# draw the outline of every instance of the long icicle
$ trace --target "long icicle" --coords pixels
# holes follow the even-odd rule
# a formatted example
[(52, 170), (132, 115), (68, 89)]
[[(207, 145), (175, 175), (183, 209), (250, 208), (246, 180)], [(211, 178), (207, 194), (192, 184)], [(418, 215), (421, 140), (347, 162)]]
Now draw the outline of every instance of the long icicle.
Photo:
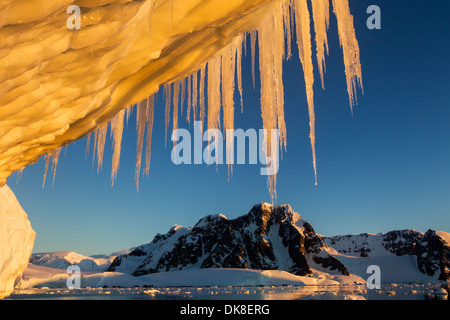
[[(275, 13), (274, 16), (270, 16), (263, 22), (258, 30), (259, 58), (259, 62), (261, 89), (261, 111), (263, 122), (264, 136), (262, 144), (266, 160), (267, 168), (269, 163), (274, 164), (271, 160), (274, 158), (272, 147), (272, 137), (271, 133), (273, 129), (277, 129), (277, 115), (275, 99), (275, 91), (274, 89), (275, 79), (274, 75), (276, 71), (275, 69), (273, 43), (273, 37)], [(276, 197), (276, 173), (272, 174), (268, 174), (267, 179), (268, 188), (273, 202)], [(274, 9), (278, 11), (279, 7), (275, 5)]]
[(192, 75), (189, 75), (187, 78), (187, 91), (188, 95), (187, 100), (186, 119), (189, 125), (190, 125), (190, 120), (192, 104)]
[(164, 86), (165, 104), (165, 146), (167, 146), (167, 134), (170, 118), (170, 114), (171, 94), (171, 84), (167, 84)]
[(240, 96), (241, 113), (243, 113), (243, 98), (242, 77), (242, 50), (243, 44), (247, 43), (246, 42), (246, 38), (245, 35), (241, 35), (239, 41), (238, 39), (238, 44), (236, 48), (236, 65), (237, 79), (238, 89)]
[[(173, 124), (172, 135), (178, 128), (178, 120), (179, 102), (181, 82), (182, 81), (175, 81), (173, 84)], [(174, 139), (172, 144), (176, 145), (176, 139)]]
[[(208, 110), (207, 115), (207, 129), (220, 129), (220, 122), (221, 100), (221, 91), (220, 87), (221, 81), (221, 55), (208, 62), (207, 85)], [(208, 156), (210, 153), (211, 133), (212, 132), (208, 131)], [(215, 152), (219, 151), (218, 150), (218, 144), (219, 142), (216, 138), (215, 143)]]
[(184, 78), (179, 81), (181, 86), (180, 92), (181, 90), (180, 105), (180, 115), (182, 116), (184, 109), (184, 103), (186, 92), (186, 79)]
[(200, 71), (200, 86), (199, 90), (200, 90), (199, 94), (200, 98), (200, 120), (202, 125), (202, 129), (204, 127), (205, 113), (205, 75), (206, 71), (205, 66), (203, 66)]
[(57, 149), (52, 153), (52, 168), (53, 174), (52, 185), (53, 187), (54, 183), (56, 175), (56, 171), (59, 157), (62, 147), (61, 147)]
[(317, 186), (317, 168), (316, 163), (315, 140), (315, 120), (313, 88), (314, 79), (312, 57), (311, 40), (310, 23), (310, 19), (308, 7), (306, 0), (296, 0), (295, 5), (295, 12), (297, 31), (296, 29), (297, 37), (297, 41), (300, 61), (301, 61), (303, 68), (306, 90), (309, 118), (311, 148), (312, 146), (313, 163), (315, 178), (315, 183)]
[(251, 52), (251, 69), (252, 73), (253, 89), (255, 89), (255, 59), (256, 51), (255, 53), (256, 41), (256, 34), (257, 34), (256, 30), (251, 30), (253, 31), (250, 31)]
[(154, 113), (155, 95), (151, 95), (153, 96), (149, 97), (146, 113), (147, 128), (146, 145), (146, 162), (144, 170), (145, 176), (149, 176), (150, 165), (151, 155), (151, 146), (152, 136), (154, 117)]
[(119, 166), (121, 150), (121, 145), (123, 134), (124, 123), (125, 113), (125, 109), (122, 109), (113, 119), (111, 123), (111, 132), (113, 137), (114, 153), (113, 151), (112, 161), (111, 176), (112, 184), (113, 186), (116, 178)]
[(87, 135), (86, 146), (85, 158), (87, 158), (87, 156), (89, 153), (90, 147), (91, 133), (90, 133)]
[(235, 77), (236, 53), (238, 46), (242, 47), (242, 43), (237, 44), (235, 40), (233, 44), (225, 49), (222, 54), (222, 67), (221, 72), (222, 94), (223, 116), (223, 121), (224, 125), (223, 128), (226, 139), (226, 153), (228, 168), (228, 179), (232, 173), (232, 164), (234, 157), (233, 150), (234, 152), (234, 132), (227, 129), (234, 129), (234, 103), (233, 94), (235, 90), (235, 85), (234, 81)]
[(139, 180), (141, 164), (143, 144), (145, 131), (146, 115), (148, 103), (148, 97), (138, 104), (137, 108), (136, 121), (137, 141), (136, 152), (135, 175), (136, 187), (139, 192)]
[(100, 128), (98, 132), (97, 143), (97, 166), (98, 164), (97, 171), (101, 171), (103, 163), (103, 158), (105, 143), (107, 134), (108, 124), (105, 124)]
[(325, 51), (328, 56), (329, 51), (327, 36), (327, 31), (329, 27), (329, 0), (311, 0), (312, 6), (314, 25), (316, 48), (316, 56), (322, 87), (324, 90), (325, 57)]
[(195, 72), (192, 77), (192, 105), (193, 115), (193, 119), (195, 122), (198, 118), (197, 114), (198, 98), (198, 72)]
[(359, 55), (359, 46), (355, 34), (353, 23), (353, 17), (350, 13), (348, 2), (340, 0), (333, 0), (333, 10), (337, 18), (339, 39), (342, 47), (344, 59), (345, 71), (349, 101), (351, 112), (353, 115), (353, 106), (357, 104), (356, 95), (356, 88), (358, 84), (363, 91), (362, 79), (362, 75)]

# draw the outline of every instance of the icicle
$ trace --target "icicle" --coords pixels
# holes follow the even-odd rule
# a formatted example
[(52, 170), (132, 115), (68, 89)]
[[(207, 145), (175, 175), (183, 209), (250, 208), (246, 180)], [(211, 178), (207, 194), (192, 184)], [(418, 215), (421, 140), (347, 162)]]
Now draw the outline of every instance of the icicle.
[(87, 158), (87, 156), (89, 153), (90, 147), (91, 133), (90, 133), (87, 135), (86, 146), (85, 158)]
[(251, 69), (252, 73), (253, 89), (255, 89), (255, 58), (256, 52), (255, 54), (256, 38), (256, 31), (254, 30), (250, 32), (251, 51)]
[(97, 171), (100, 171), (102, 168), (103, 160), (103, 156), (105, 143), (107, 132), (108, 125), (106, 124), (99, 128), (97, 140), (97, 159), (98, 167)]
[(26, 167), (22, 167), (22, 168), (16, 171), (16, 183), (18, 183), (21, 179), (23, 172), (25, 168)]
[(221, 92), (220, 88), (221, 80), (221, 55), (208, 62), (208, 75), (207, 79), (208, 83), (207, 90), (208, 106), (208, 110), (207, 114), (208, 118), (208, 129), (220, 129), (220, 122), (221, 100)]
[(129, 106), (129, 107), (125, 109), (126, 115), (126, 124), (128, 127), (128, 122), (133, 109), (133, 105)]
[(165, 104), (165, 147), (167, 144), (167, 132), (169, 124), (170, 118), (170, 114), (171, 94), (171, 84), (167, 84), (164, 86)]
[(314, 111), (313, 88), (314, 78), (313, 71), (310, 26), (310, 19), (308, 7), (306, 0), (297, 0), (295, 3), (295, 13), (297, 30), (297, 41), (299, 53), (299, 57), (303, 67), (306, 90), (309, 117), (310, 121), (310, 136), (313, 158), (313, 164), (315, 176), (315, 183), (317, 186), (317, 171), (316, 164), (315, 141), (315, 116)]
[(54, 185), (54, 182), (56, 174), (56, 170), (60, 153), (61, 149), (62, 148), (57, 148), (52, 154), (52, 166), (53, 176), (52, 185)]
[(44, 158), (45, 160), (45, 169), (44, 173), (43, 180), (42, 188), (44, 188), (49, 165), (50, 161), (50, 159), (52, 159), (52, 163), (53, 179), (52, 185), (54, 185), (54, 182), (56, 174), (56, 169), (59, 157), (61, 150), (62, 147), (55, 149), (53, 152), (45, 154)]
[(113, 119), (111, 122), (111, 131), (113, 140), (114, 150), (112, 160), (111, 176), (112, 184), (113, 186), (115, 180), (117, 176), (117, 173), (119, 166), (121, 150), (121, 145), (123, 133), (124, 121), (125, 113), (125, 109), (122, 109)]
[(287, 60), (291, 59), (292, 54), (291, 45), (291, 20), (290, 9), (292, 0), (288, 0), (283, 2), (282, 3), (284, 31), (287, 44), (287, 46), (285, 54), (283, 54), (283, 57)]
[(205, 66), (201, 68), (200, 73), (200, 90), (199, 94), (200, 98), (200, 120), (202, 124), (202, 128), (204, 127), (205, 113), (205, 98), (204, 94), (205, 88)]
[(187, 109), (186, 118), (189, 125), (190, 125), (190, 115), (192, 104), (192, 91), (191, 93), (192, 87), (192, 75), (189, 75), (187, 78), (187, 90), (188, 94), (187, 103)]
[(94, 131), (94, 145), (93, 149), (92, 164), (92, 169), (94, 164), (96, 151), (97, 146), (97, 142), (98, 138), (99, 129), (98, 129)]
[(237, 80), (239, 93), (240, 95), (241, 113), (243, 113), (243, 99), (242, 78), (242, 45), (246, 43), (246, 39), (245, 35), (241, 35), (239, 41), (238, 39), (238, 44), (236, 48), (236, 64)]
[(283, 67), (283, 57), (285, 54), (285, 31), (283, 23), (286, 19), (286, 13), (289, 17), (289, 11), (283, 10), (283, 6), (277, 11), (275, 12), (273, 22), (273, 33), (272, 37), (274, 37), (272, 47), (273, 53), (274, 75), (274, 104), (276, 108), (276, 113), (277, 125), (279, 132), (279, 141), (280, 149), (286, 149), (287, 139), (287, 133), (284, 115), (284, 97), (283, 74), (282, 75)]
[(136, 153), (135, 174), (136, 188), (139, 192), (139, 180), (141, 164), (143, 144), (144, 138), (146, 118), (147, 107), (148, 103), (148, 99), (145, 99), (139, 103), (137, 107), (136, 116), (136, 120), (137, 142)]
[[(208, 72), (207, 79), (208, 83), (207, 88), (208, 108), (207, 117), (207, 129), (220, 129), (220, 122), (221, 100), (221, 92), (220, 88), (221, 82), (221, 55), (208, 62)], [(211, 132), (208, 131), (208, 155), (210, 155), (209, 149), (212, 139)], [(215, 143), (215, 149), (217, 153), (219, 141), (216, 138)], [(217, 167), (218, 169), (218, 162)]]
[(243, 42), (244, 56), (247, 56), (247, 33), (245, 33), (241, 36), (243, 36)]
[(155, 95), (151, 95), (153, 96), (149, 97), (149, 102), (147, 106), (146, 115), (147, 127), (146, 148), (146, 164), (144, 170), (145, 176), (149, 176), (150, 165), (151, 155), (151, 148), (152, 134), (154, 118), (154, 113)]
[(353, 23), (353, 17), (350, 13), (348, 2), (339, 0), (333, 0), (333, 10), (337, 19), (339, 38), (343, 51), (347, 88), (351, 112), (353, 113), (353, 106), (357, 104), (356, 97), (356, 87), (358, 84), (363, 91), (362, 80), (362, 75), (359, 54), (359, 47), (356, 38)]
[(234, 80), (235, 76), (236, 54), (237, 48), (239, 46), (234, 43), (223, 51), (222, 56), (221, 82), (222, 84), (222, 96), (224, 132), (226, 137), (226, 153), (228, 168), (228, 179), (232, 170), (232, 163), (234, 156), (233, 152), (234, 150), (234, 135), (232, 131), (228, 131), (227, 129), (234, 129), (234, 101), (233, 96), (235, 88)]
[[(172, 133), (178, 129), (178, 105), (180, 93), (181, 81), (175, 81), (173, 84), (173, 126)], [(175, 141), (174, 139), (173, 144), (176, 145), (176, 140)]]
[(44, 157), (45, 161), (45, 169), (44, 173), (43, 180), (42, 188), (44, 188), (46, 179), (46, 177), (49, 165), (51, 155), (50, 154), (46, 154)]
[(195, 122), (198, 119), (197, 116), (198, 95), (198, 72), (195, 72), (192, 77), (192, 100), (193, 118)]
[(183, 113), (183, 108), (185, 96), (185, 92), (186, 90), (185, 88), (186, 84), (185, 80), (187, 79), (184, 79), (180, 80), (181, 87), (181, 91), (180, 106), (180, 115), (184, 114)]
[(324, 90), (324, 81), (325, 59), (325, 50), (328, 56), (328, 48), (327, 31), (329, 27), (329, 0), (311, 0), (312, 6), (314, 25), (316, 48), (316, 54), (319, 72), (321, 80), (322, 87)]
[[(280, 91), (279, 83), (282, 79), (282, 72), (279, 68), (283, 66), (279, 64), (279, 59), (282, 59), (283, 51), (282, 47), (284, 43), (283, 37), (279, 37), (279, 32), (278, 28), (283, 25), (279, 22), (281, 15), (281, 7), (276, 5), (274, 15), (269, 17), (263, 22), (258, 30), (260, 80), (261, 84), (261, 112), (263, 120), (263, 128), (265, 131), (263, 142), (263, 150), (266, 157), (266, 163), (274, 165), (276, 159), (275, 155), (272, 151), (272, 130), (277, 128), (279, 123), (284, 122), (284, 119), (277, 119), (281, 114), (278, 109), (282, 101), (280, 101), (282, 94)], [(276, 172), (267, 178), (268, 187), (272, 198), (272, 203), (276, 197)], [(280, 140), (282, 135), (280, 132)]]

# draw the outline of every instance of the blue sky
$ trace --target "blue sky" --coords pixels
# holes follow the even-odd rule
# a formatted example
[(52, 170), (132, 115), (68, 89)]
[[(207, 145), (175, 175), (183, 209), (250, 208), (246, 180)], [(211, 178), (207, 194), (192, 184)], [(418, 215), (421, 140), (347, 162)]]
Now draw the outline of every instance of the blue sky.
[[(294, 58), (284, 64), (285, 109), (288, 143), (278, 173), (277, 204), (288, 203), (321, 234), (327, 235), (387, 232), (394, 229), (411, 228), (425, 232), (429, 228), (450, 232), (450, 179), (449, 36), (449, 1), (361, 1), (349, 0), (361, 53), (364, 93), (358, 95), (358, 104), (352, 117), (349, 109), (342, 55), (336, 29), (336, 19), (332, 13), (329, 33), (330, 53), (326, 60), (325, 91), (321, 89), (318, 72), (316, 67), (315, 95), (318, 186), (314, 186), (314, 176), (309, 138), (309, 127), (303, 75), (295, 48), (293, 53)], [(165, 233), (174, 223), (190, 227), (206, 214), (223, 213), (230, 219), (245, 214), (256, 203), (270, 200), (265, 177), (259, 175), (260, 165), (234, 165), (234, 175), (228, 180), (227, 167), (200, 165), (174, 165), (170, 159), (171, 143), (164, 146), (164, 111), (161, 94), (157, 97), (150, 177), (141, 177), (139, 192), (135, 189), (134, 172), (136, 141), (134, 113), (125, 131), (119, 171), (115, 185), (111, 187), (111, 141), (107, 140), (103, 170), (98, 174), (96, 166), (92, 167), (92, 148), (86, 159), (86, 139), (74, 142), (61, 153), (53, 187), (50, 172), (47, 177), (46, 187), (42, 188), (44, 160), (25, 168), (20, 182), (12, 175), (7, 182), (28, 214), (37, 235), (34, 252), (69, 250), (88, 255), (113, 252), (150, 242), (156, 233)], [(258, 87), (253, 91), (251, 77), (250, 56), (243, 60), (244, 98), (244, 113), (235, 112), (235, 128), (262, 128)], [(371, 3), (381, 7), (381, 30), (368, 30), (366, 9)], [(189, 128), (183, 117), (179, 126)]]

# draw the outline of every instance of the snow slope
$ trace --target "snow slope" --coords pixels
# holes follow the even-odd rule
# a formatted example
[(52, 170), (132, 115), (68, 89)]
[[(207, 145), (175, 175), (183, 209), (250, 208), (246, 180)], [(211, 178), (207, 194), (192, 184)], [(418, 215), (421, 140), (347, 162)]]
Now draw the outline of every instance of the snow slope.
[(115, 256), (97, 258), (85, 256), (74, 252), (68, 251), (56, 251), (58, 252), (38, 253), (32, 254), (29, 262), (35, 265), (45, 266), (48, 267), (66, 270), (69, 265), (75, 264), (79, 266), (82, 271), (104, 271), (111, 263), (114, 260)]
[(436, 234), (446, 242), (449, 247), (450, 245), (450, 234), (449, 232), (441, 231), (437, 230), (436, 233)]
[(367, 270), (368, 266), (375, 265), (379, 266), (381, 270), (381, 281), (385, 283), (390, 282), (405, 282), (430, 283), (445, 279), (448, 262), (445, 251), (450, 253), (450, 245), (440, 244), (440, 239), (445, 239), (450, 233), (430, 230), (425, 233), (415, 230), (397, 230), (386, 233), (350, 235), (323, 237), (324, 243), (328, 246), (327, 251), (343, 263), (351, 273), (364, 277), (368, 277)]
[[(92, 287), (121, 287), (150, 286), (161, 287), (174, 286), (178, 287), (189, 286), (263, 286), (270, 285), (325, 286), (331, 286), (365, 284), (364, 280), (356, 276), (330, 275), (326, 273), (315, 271), (314, 277), (297, 276), (284, 271), (274, 270), (256, 270), (225, 268), (216, 268), (212, 269), (194, 269), (156, 273), (136, 277), (128, 274), (117, 272), (82, 272), (81, 283), (81, 288)], [(59, 269), (33, 265), (29, 264), (28, 268), (24, 274), (24, 278), (19, 289), (24, 289), (36, 287), (65, 288), (68, 275), (65, 271)]]
[(34, 244), (35, 234), (28, 219), (27, 215), (17, 200), (14, 194), (8, 186), (0, 187), (0, 299), (8, 295), (13, 291), (16, 279), (20, 278), (27, 265)]

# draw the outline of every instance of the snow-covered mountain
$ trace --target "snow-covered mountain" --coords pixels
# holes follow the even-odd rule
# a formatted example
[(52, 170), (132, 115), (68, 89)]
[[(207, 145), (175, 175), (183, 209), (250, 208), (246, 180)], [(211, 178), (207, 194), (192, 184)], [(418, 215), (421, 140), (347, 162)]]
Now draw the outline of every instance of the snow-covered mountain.
[(406, 230), (396, 230), (385, 233), (373, 234), (346, 235), (327, 237), (322, 237), (323, 242), (331, 248), (328, 252), (338, 259), (348, 268), (350, 272), (359, 275), (365, 272), (364, 267), (370, 264), (378, 265), (384, 273), (385, 281), (416, 280), (428, 277), (440, 280), (450, 280), (450, 233), (442, 231), (429, 230), (425, 233), (415, 230), (408, 229)]
[(168, 233), (156, 235), (152, 242), (137, 247), (130, 253), (118, 256), (107, 270), (128, 273), (134, 275), (140, 275), (158, 272), (195, 268), (246, 268), (264, 270), (283, 270), (298, 275), (308, 275), (313, 273), (312, 268), (331, 273), (349, 275), (348, 271), (342, 263), (326, 251), (320, 236), (316, 234), (312, 226), (306, 221), (288, 205), (283, 205), (274, 207), (267, 203), (261, 203), (254, 206), (247, 214), (232, 220), (227, 219), (223, 214), (207, 216), (199, 220), (195, 226), (188, 228), (177, 226), (172, 227)]
[(66, 270), (69, 265), (75, 264), (79, 266), (81, 271), (104, 271), (111, 263), (114, 260), (115, 256), (96, 256), (90, 257), (86, 256), (70, 251), (56, 251), (58, 252), (36, 253), (31, 255), (29, 262), (34, 265), (47, 267)]
[(136, 276), (166, 271), (201, 268), (238, 268), (268, 270), (283, 270), (298, 275), (310, 275), (316, 270), (329, 273), (345, 275), (354, 274), (367, 279), (367, 266), (374, 264), (379, 265), (382, 271), (382, 281), (423, 281), (448, 280), (450, 276), (450, 233), (430, 230), (425, 233), (414, 230), (397, 230), (382, 234), (367, 234), (327, 237), (317, 234), (311, 225), (306, 221), (288, 205), (273, 206), (267, 203), (261, 203), (254, 206), (247, 214), (232, 220), (227, 219), (223, 214), (211, 215), (202, 218), (192, 227), (173, 226), (167, 234), (157, 234), (152, 242), (137, 247), (130, 252), (116, 257), (107, 270), (125, 273)]
[(450, 232), (429, 230), (425, 233), (415, 230), (395, 230), (387, 233), (332, 236), (328, 237), (317, 234), (311, 225), (306, 221), (288, 205), (273, 206), (267, 203), (261, 203), (254, 206), (247, 214), (231, 220), (222, 214), (209, 215), (201, 219), (192, 227), (173, 226), (166, 234), (157, 234), (151, 242), (110, 255), (89, 257), (68, 251), (33, 254), (30, 259), (31, 266), (65, 269), (72, 264), (77, 264), (83, 272), (113, 272), (135, 276), (178, 270), (207, 269), (224, 269), (279, 270), (302, 276), (315, 276), (319, 273), (337, 276), (355, 275), (363, 279), (368, 278), (367, 267), (374, 264), (381, 268), (381, 282), (418, 282), (427, 283), (450, 279)]

